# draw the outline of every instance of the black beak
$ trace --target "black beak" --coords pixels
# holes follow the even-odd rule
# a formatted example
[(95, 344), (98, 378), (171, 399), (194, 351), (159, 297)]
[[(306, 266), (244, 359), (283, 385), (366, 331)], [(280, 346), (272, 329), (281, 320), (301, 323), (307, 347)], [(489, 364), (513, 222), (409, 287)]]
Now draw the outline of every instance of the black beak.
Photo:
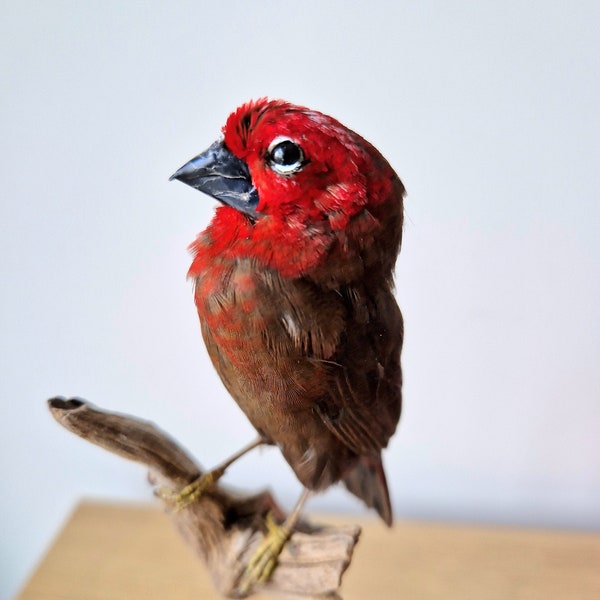
[(206, 150), (184, 165), (171, 176), (170, 180), (176, 179), (185, 183), (248, 215), (255, 220), (261, 215), (255, 209), (258, 203), (258, 193), (252, 182), (250, 174), (246, 163), (237, 157), (224, 145), (223, 141), (216, 141)]

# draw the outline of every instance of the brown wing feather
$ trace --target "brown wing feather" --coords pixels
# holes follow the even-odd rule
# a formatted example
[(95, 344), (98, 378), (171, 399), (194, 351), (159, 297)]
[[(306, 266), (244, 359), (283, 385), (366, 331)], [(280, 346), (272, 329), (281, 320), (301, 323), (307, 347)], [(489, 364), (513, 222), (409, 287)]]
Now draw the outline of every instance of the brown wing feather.
[[(318, 414), (326, 428), (356, 455), (377, 458), (394, 432), (401, 412), (401, 382), (400, 354), (403, 338), (403, 326), (402, 317), (391, 291), (388, 286), (370, 286), (368, 280), (358, 286), (347, 286), (338, 290), (325, 290), (306, 280), (285, 281), (272, 272), (264, 275), (269, 282), (268, 288), (283, 310), (280, 320), (285, 331), (274, 334), (273, 328), (269, 328), (269, 339), (274, 343), (279, 365), (287, 363), (285, 356), (292, 358), (293, 367), (305, 371), (312, 382), (320, 382), (315, 394), (305, 393), (300, 401), (304, 408)], [(281, 298), (287, 300), (282, 306)], [(290, 342), (295, 350), (291, 351)]]

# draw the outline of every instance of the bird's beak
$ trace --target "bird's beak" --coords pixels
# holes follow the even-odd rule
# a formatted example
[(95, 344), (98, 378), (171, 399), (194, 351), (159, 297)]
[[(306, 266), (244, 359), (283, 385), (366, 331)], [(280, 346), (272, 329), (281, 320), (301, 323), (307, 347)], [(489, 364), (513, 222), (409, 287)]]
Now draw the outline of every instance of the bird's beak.
[(224, 145), (223, 141), (218, 140), (202, 153), (192, 159), (184, 165), (171, 176), (170, 180), (177, 179), (215, 198), (224, 204), (233, 207), (255, 219), (261, 215), (255, 210), (258, 203), (258, 193), (252, 181), (247, 164), (236, 156)]

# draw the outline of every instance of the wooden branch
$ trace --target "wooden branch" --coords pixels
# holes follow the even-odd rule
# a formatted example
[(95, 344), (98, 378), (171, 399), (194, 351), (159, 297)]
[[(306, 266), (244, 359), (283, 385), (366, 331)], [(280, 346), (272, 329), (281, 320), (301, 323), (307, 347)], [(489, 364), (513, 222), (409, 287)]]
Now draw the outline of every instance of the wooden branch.
[[(226, 597), (238, 598), (253, 594), (259, 588), (241, 592), (239, 581), (252, 555), (262, 540), (265, 517), (270, 512), (278, 522), (286, 517), (268, 491), (256, 494), (241, 494), (216, 483), (195, 501), (179, 511), (170, 510), (169, 514), (182, 535), (206, 565), (219, 592)], [(155, 487), (155, 494), (165, 500), (202, 475), (200, 467), (176, 442), (152, 423), (126, 415), (104, 411), (80, 399), (68, 399), (57, 397), (47, 401), (52, 415), (62, 426), (86, 440), (123, 457), (144, 464), (149, 470), (149, 480)], [(342, 576), (349, 565), (360, 534), (359, 526), (337, 527), (318, 527), (302, 522), (297, 526), (279, 558), (277, 566), (271, 578), (260, 590), (295, 600), (314, 598), (340, 599), (338, 592)]]

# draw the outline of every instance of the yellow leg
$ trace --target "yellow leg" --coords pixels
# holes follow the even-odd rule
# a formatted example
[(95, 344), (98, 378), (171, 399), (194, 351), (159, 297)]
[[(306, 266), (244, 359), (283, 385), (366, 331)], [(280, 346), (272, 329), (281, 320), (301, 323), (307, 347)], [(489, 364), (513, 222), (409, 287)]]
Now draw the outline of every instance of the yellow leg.
[(197, 478), (176, 493), (161, 493), (161, 498), (166, 501), (173, 512), (179, 512), (198, 500), (202, 495), (218, 481), (223, 474), (224, 470), (217, 468)]
[(266, 517), (265, 523), (267, 530), (263, 540), (249, 561), (238, 585), (240, 592), (245, 595), (257, 584), (263, 584), (268, 581), (276, 567), (280, 553), (291, 535), (300, 515), (301, 510), (311, 492), (305, 489), (293, 510), (282, 525), (278, 525), (270, 513)]
[(165, 491), (159, 491), (158, 494), (174, 512), (178, 512), (186, 508), (197, 500), (221, 478), (229, 466), (245, 454), (256, 447), (267, 442), (263, 438), (259, 438), (243, 448), (228, 459), (223, 463), (214, 469), (200, 476), (184, 487), (179, 492)]

